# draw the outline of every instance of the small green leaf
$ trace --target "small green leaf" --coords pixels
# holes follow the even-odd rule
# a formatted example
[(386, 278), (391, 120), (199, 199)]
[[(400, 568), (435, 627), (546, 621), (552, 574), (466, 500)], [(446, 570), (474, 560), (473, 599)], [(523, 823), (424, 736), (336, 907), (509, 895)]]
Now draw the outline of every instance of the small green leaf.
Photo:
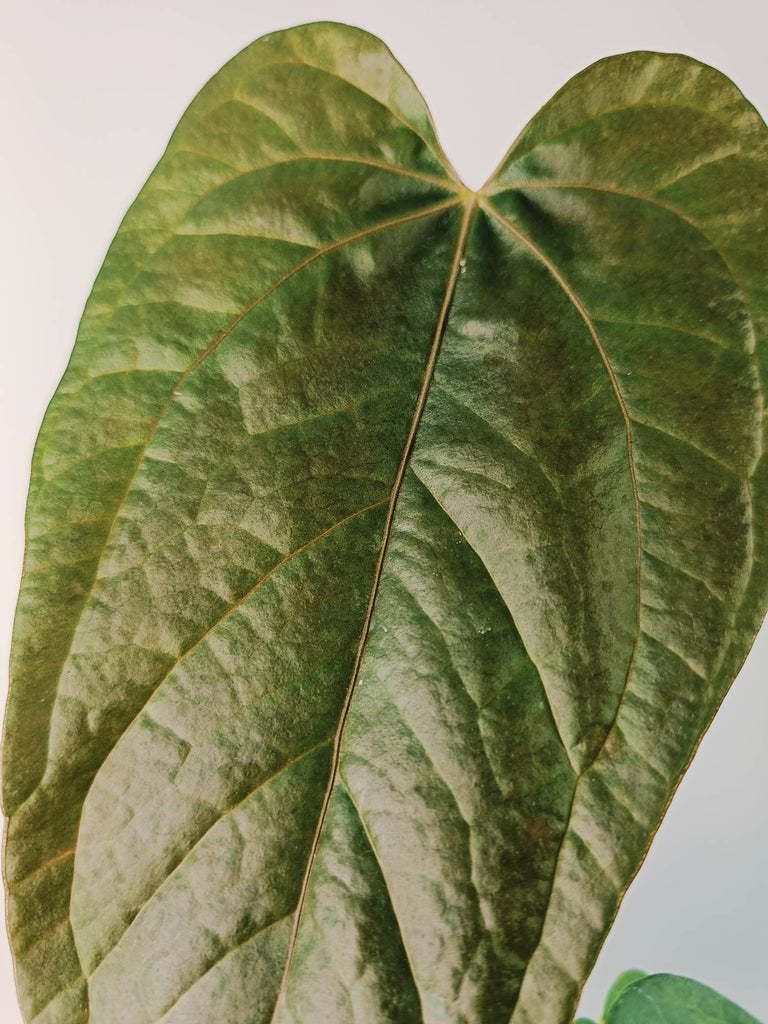
[(687, 978), (666, 974), (658, 974), (645, 977), (626, 987), (614, 1003), (606, 1019), (606, 1024), (760, 1024), (754, 1017), (709, 987)]
[(613, 984), (608, 993), (605, 1002), (603, 1012), (603, 1017), (606, 1018), (613, 1005), (618, 999), (622, 992), (629, 986), (647, 976), (646, 972), (634, 969), (622, 973)]

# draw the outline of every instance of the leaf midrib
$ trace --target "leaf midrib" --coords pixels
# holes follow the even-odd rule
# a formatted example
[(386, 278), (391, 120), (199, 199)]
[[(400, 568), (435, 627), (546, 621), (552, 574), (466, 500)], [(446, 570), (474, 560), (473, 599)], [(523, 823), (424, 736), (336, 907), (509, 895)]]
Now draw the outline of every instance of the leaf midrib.
[(456, 289), (462, 259), (472, 218), (477, 204), (477, 197), (473, 192), (464, 203), (464, 214), (433, 341), (425, 368), (421, 388), (393, 487), (368, 605), (355, 660), (334, 740), (331, 768), (296, 907), (293, 927), (277, 997), (271, 1018), (274, 1022), (285, 996), (313, 868), (333, 792), (339, 773), (340, 758), (345, 729), (366, 646), (398, 500), (407, 468), (411, 457), (431, 384), (447, 321), (448, 314)]

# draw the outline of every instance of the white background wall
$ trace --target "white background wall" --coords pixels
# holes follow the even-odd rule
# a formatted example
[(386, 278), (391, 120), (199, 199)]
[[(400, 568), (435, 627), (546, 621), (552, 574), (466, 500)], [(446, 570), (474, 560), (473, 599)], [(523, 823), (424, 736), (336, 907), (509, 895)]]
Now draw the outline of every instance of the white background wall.
[[(318, 18), (357, 24), (381, 36), (412, 75), (431, 107), (445, 150), (469, 186), (479, 187), (528, 118), (574, 73), (601, 56), (633, 49), (680, 50), (728, 73), (768, 119), (768, 2), (764, 0), (532, 0), (476, 0), (462, 3), (433, 0), (282, 0), (270, 4), (250, 0), (5, 0), (0, 48), (0, 296), (0, 436), (2, 440), (0, 503), (0, 699), (4, 695), (10, 628), (23, 550), (23, 513), (31, 452), (43, 411), (65, 366), (88, 291), (121, 216), (160, 155), (184, 107), (209, 76), (252, 39), (273, 30)], [(631, 966), (684, 973), (714, 985), (768, 1022), (768, 913), (766, 780), (768, 776), (768, 632), (764, 630), (678, 793), (639, 878), (630, 891), (585, 992), (582, 1011), (597, 1017), (605, 990), (620, 971)], [(5, 934), (0, 937), (0, 1022), (20, 1022)]]

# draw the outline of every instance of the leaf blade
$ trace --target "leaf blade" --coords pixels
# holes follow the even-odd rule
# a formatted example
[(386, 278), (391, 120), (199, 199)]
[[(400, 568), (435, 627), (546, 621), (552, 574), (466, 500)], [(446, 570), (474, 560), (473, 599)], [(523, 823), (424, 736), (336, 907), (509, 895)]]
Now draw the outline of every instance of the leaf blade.
[[(442, 155), (420, 95), (380, 42), (356, 30), (321, 23), (264, 38), (216, 75), (175, 132), (169, 151), (122, 227), (89, 303), (72, 362), (36, 449), (6, 759), (9, 876), (22, 992), (28, 1014), (51, 1021), (179, 1019), (190, 1013), (241, 1020), (309, 1021), (335, 1011), (348, 1019), (565, 1021), (607, 927), (693, 750), (753, 638), (768, 599), (762, 406), (768, 312), (758, 252), (767, 211), (751, 207), (766, 178), (766, 128), (728, 81), (691, 59), (639, 53), (603, 61), (568, 84), (526, 129), (476, 208)], [(53, 628), (42, 638), (34, 625), (48, 615)], [(670, 142), (649, 157), (648, 137)]]
[(637, 981), (625, 988), (608, 1009), (606, 1024), (631, 1024), (649, 1019), (649, 1011), (660, 1024), (693, 1024), (697, 1022), (713, 1024), (757, 1024), (755, 1018), (729, 1000), (707, 986), (687, 978), (668, 974), (656, 974)]

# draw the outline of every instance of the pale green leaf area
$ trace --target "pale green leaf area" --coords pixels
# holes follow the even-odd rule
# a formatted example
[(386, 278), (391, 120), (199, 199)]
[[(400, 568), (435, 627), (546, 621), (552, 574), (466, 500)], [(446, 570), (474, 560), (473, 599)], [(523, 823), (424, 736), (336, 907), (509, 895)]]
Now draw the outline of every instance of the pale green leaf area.
[(116, 235), (87, 304), (70, 364), (46, 414), (34, 454), (5, 739), (6, 880), (19, 992), (26, 1020), (38, 1024), (564, 1024), (684, 770), (748, 651), (768, 605), (768, 468), (763, 443), (768, 362), (768, 133), (759, 116), (726, 77), (688, 57), (641, 52), (606, 58), (575, 77), (535, 116), (478, 195), (456, 180), (417, 88), (379, 40), (354, 28), (323, 22), (263, 37), (226, 64), (193, 101)]

